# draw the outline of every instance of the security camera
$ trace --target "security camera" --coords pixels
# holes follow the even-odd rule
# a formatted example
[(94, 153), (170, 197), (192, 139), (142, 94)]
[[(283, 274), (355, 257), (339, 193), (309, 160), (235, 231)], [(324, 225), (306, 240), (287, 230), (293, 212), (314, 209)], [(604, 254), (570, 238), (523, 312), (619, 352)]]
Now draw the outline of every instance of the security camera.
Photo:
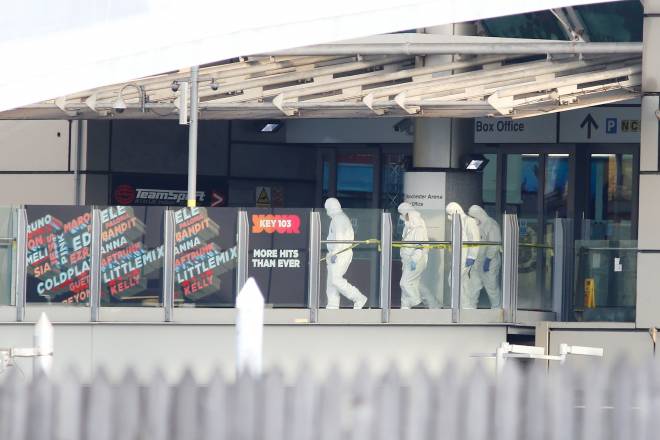
[(215, 81), (213, 78), (210, 84), (211, 89), (214, 91), (218, 90), (219, 86)]
[(119, 97), (117, 99), (113, 104), (113, 110), (118, 113), (122, 113), (126, 110), (127, 106), (120, 93)]
[(171, 89), (173, 92), (177, 92), (179, 89), (180, 84), (179, 83), (178, 81), (173, 81), (171, 85)]
[(404, 118), (393, 126), (394, 131), (399, 132), (405, 132), (409, 134), (412, 134), (413, 128), (413, 124), (411, 119), (409, 118)]

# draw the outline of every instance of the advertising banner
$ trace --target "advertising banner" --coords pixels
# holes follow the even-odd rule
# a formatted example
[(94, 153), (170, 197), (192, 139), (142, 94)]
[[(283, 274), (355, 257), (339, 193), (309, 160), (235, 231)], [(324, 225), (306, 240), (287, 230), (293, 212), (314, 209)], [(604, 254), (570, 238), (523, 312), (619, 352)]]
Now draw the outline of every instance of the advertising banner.
[(254, 277), (264, 296), (267, 303), (282, 307), (305, 307), (307, 303), (308, 279), (309, 211), (302, 209), (256, 209), (248, 209), (248, 217), (250, 226), (249, 247), (249, 258), (248, 273), (250, 277)]
[[(126, 173), (114, 173), (111, 177), (110, 203), (114, 205), (150, 205), (173, 206), (185, 206), (187, 199), (187, 175), (146, 175)], [(215, 207), (227, 206), (228, 187), (226, 177), (197, 176), (197, 202), (198, 206)]]
[(195, 207), (178, 209), (174, 212), (175, 234), (175, 263), (174, 304), (183, 306), (195, 304), (207, 307), (220, 306), (232, 307), (235, 299), (235, 271), (237, 259), (236, 232), (238, 209), (225, 208), (221, 209)]
[(58, 302), (82, 304), (88, 303), (89, 299), (90, 246), (91, 240), (91, 209), (84, 207), (54, 206), (26, 206), (28, 222), (27, 229), (27, 302)]

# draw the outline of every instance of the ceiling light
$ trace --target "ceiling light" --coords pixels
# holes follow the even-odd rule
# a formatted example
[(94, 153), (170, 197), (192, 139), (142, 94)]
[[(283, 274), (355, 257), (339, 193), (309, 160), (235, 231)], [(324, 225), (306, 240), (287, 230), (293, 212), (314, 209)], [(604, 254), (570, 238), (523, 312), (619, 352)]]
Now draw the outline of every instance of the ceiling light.
[(263, 133), (272, 133), (276, 132), (281, 128), (283, 124), (281, 122), (277, 121), (268, 121), (261, 124), (260, 125), (260, 129), (259, 131)]
[(468, 171), (475, 171), (480, 172), (485, 168), (489, 161), (484, 155), (480, 154), (470, 154), (463, 157), (463, 168)]

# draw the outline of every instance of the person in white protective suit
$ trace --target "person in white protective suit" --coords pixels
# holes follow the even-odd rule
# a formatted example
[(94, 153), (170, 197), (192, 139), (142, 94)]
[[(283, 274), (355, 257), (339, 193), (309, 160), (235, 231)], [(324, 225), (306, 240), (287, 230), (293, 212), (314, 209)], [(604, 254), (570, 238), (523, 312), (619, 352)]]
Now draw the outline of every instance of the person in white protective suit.
[[(354, 303), (354, 309), (362, 309), (368, 299), (354, 286), (349, 283), (344, 277), (352, 261), (353, 253), (350, 243), (327, 243), (326, 263), (327, 267), (327, 309), (338, 309), (340, 304), (340, 293)], [(354, 241), (354, 231), (350, 220), (342, 210), (339, 201), (335, 198), (328, 198), (325, 203), (326, 213), (331, 219), (327, 241)]]
[[(475, 264), (478, 254), (478, 247), (472, 246), (468, 247), (464, 246), (461, 253), (461, 307), (468, 309), (477, 308), (481, 287), (481, 282), (476, 272)], [(475, 220), (467, 215), (458, 203), (452, 202), (447, 205), (446, 209), (447, 217), (451, 223), (454, 214), (458, 214), (461, 222), (462, 241), (468, 241), (473, 242), (480, 241), (480, 231)]]
[[(421, 277), (427, 266), (428, 260), (428, 248), (423, 248), (418, 244), (413, 244), (406, 246), (405, 244), (400, 248), (400, 253), (402, 264), (402, 274), (400, 282), (401, 292), (401, 309), (409, 309), (418, 305), (424, 301), (427, 307), (432, 308), (439, 307), (435, 298), (425, 286), (420, 286)], [(428, 241), (428, 233), (426, 225), (419, 212), (414, 209), (409, 203), (405, 202), (399, 205), (398, 210), (400, 217), (404, 222), (404, 227), (402, 235), (402, 241), (421, 242)]]
[[(500, 277), (501, 257), (500, 246), (491, 245), (493, 246), (480, 246), (476, 264), (477, 274), (488, 295), (492, 308), (498, 308), (501, 304), (501, 292)], [(477, 205), (472, 205), (468, 211), (468, 215), (475, 219), (479, 227), (481, 240), (489, 242), (501, 242), (501, 232), (499, 224), (486, 213), (484, 209)]]

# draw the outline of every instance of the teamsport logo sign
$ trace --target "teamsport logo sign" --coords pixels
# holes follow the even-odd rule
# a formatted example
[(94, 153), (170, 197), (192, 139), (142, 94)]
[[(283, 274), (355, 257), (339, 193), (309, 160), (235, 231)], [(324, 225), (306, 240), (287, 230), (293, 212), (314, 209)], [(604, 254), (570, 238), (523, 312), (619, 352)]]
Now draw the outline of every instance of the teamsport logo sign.
[[(181, 190), (173, 190), (142, 188), (135, 188), (130, 185), (124, 184), (118, 186), (114, 192), (115, 199), (119, 204), (126, 205), (132, 204), (139, 205), (164, 205), (183, 204), (187, 199), (187, 191)], [(196, 197), (198, 202), (203, 203), (205, 199), (206, 195), (204, 191), (196, 191)]]
[(270, 215), (252, 215), (252, 233), (255, 234), (265, 233), (270, 234), (276, 233), (283, 234), (300, 234), (300, 227), (301, 221), (298, 215)]

